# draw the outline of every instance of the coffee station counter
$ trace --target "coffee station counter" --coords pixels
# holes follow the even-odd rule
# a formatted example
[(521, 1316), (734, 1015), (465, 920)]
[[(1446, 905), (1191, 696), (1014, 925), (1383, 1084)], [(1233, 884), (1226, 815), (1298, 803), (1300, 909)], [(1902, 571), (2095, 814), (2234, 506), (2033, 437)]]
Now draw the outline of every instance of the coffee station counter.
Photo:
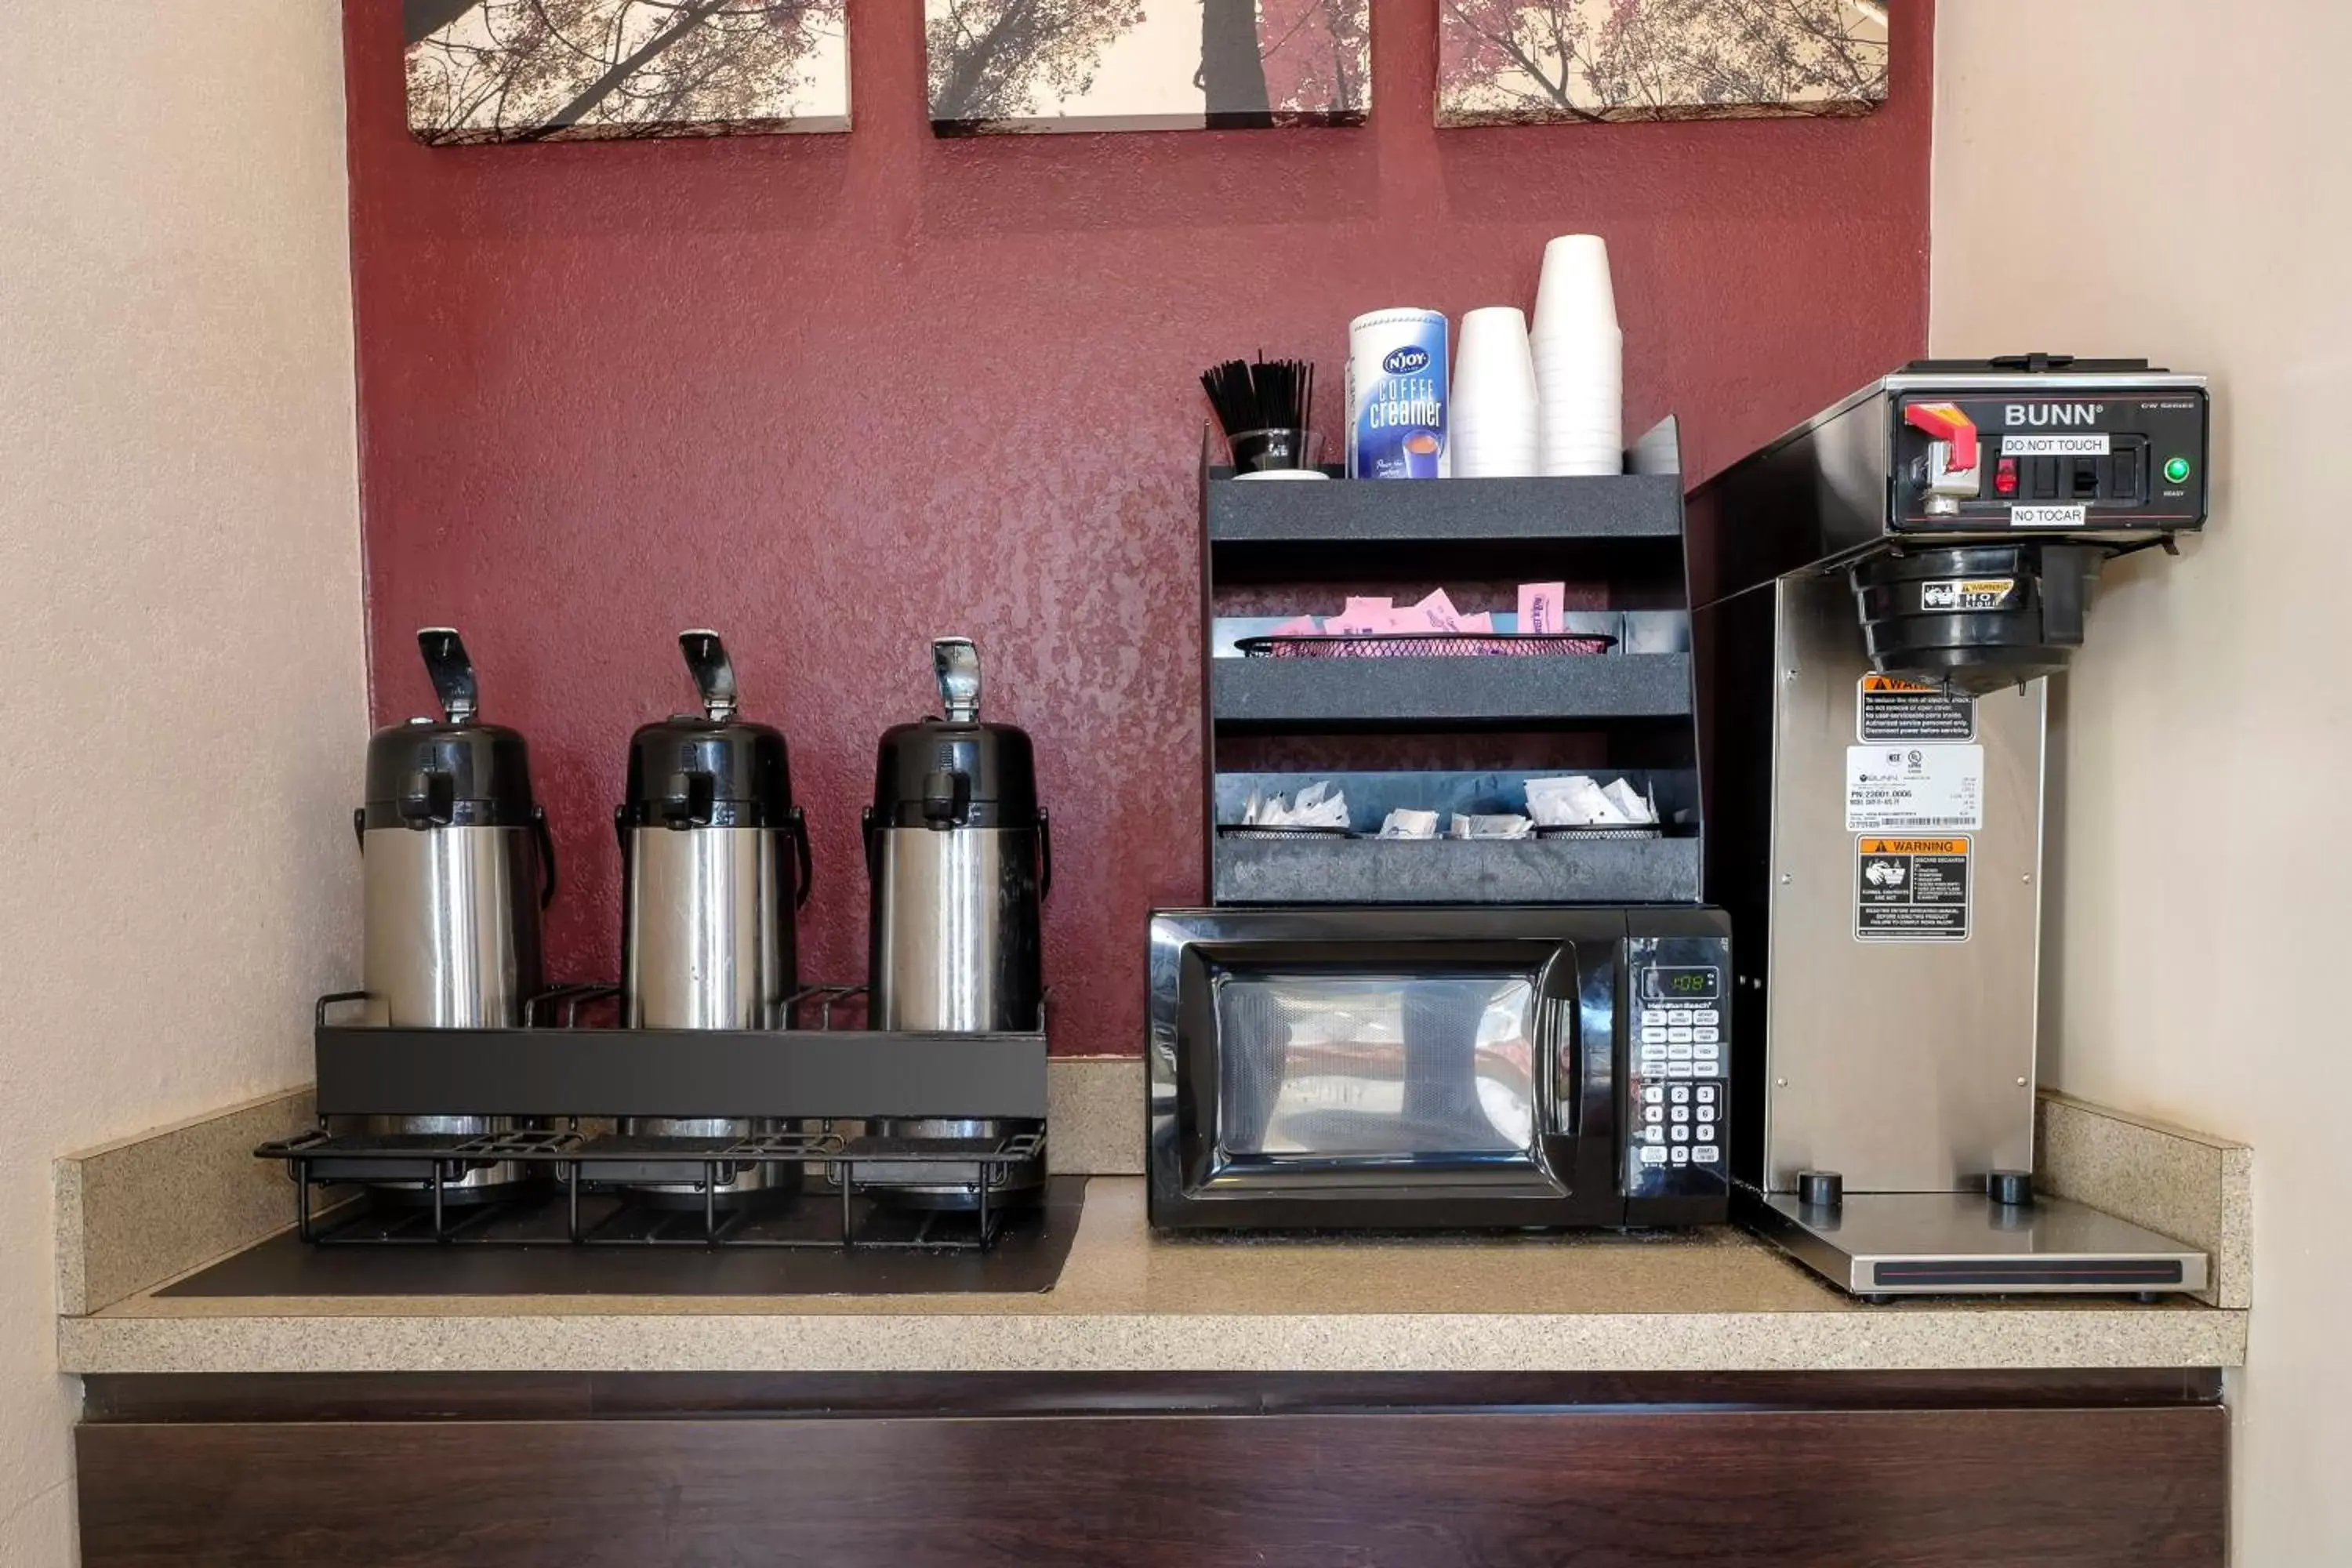
[(503, 1372), (971, 1372), (1768, 1371), (2217, 1367), (2243, 1362), (2245, 1313), (2190, 1303), (2147, 1306), (2106, 1298), (1856, 1303), (1806, 1275), (1763, 1243), (1731, 1230), (1655, 1239), (1594, 1238), (1427, 1245), (1155, 1242), (1145, 1226), (1140, 1178), (1099, 1176), (1089, 1183), (1080, 1231), (1058, 1286), (1045, 1294), (878, 1297), (134, 1298), (61, 1325), (61, 1369), (79, 1373)]
[[(2047, 1296), (1862, 1304), (1739, 1229), (1397, 1240), (1166, 1239), (1147, 1226), (1137, 1061), (1055, 1060), (1049, 1074), (1055, 1164), (1043, 1224), (1076, 1215), (1054, 1287), (994, 1288), (1007, 1241), (959, 1294), (715, 1294), (742, 1268), (795, 1277), (774, 1254), (713, 1261), (704, 1247), (619, 1259), (639, 1281), (699, 1278), (697, 1294), (279, 1294), (248, 1273), (241, 1294), (187, 1294), (197, 1279), (267, 1257), (299, 1278), (351, 1278), (291, 1242), (286, 1173), (250, 1151), (311, 1121), (309, 1094), (286, 1094), (59, 1163), (59, 1369), (85, 1379), (76, 1444), (82, 1561), (91, 1568), (361, 1561), (420, 1565), (499, 1561), (567, 1568), (718, 1560), (869, 1563), (1310, 1562), (1637, 1562), (2200, 1564), (2225, 1559), (2227, 1476), (2221, 1372), (2245, 1359), (2249, 1153), (2244, 1148), (2044, 1097), (2042, 1183), (2204, 1247), (2215, 1264), (2205, 1300)], [(360, 1272), (412, 1286), (463, 1247), (374, 1251)]]
[[(1055, 1126), (1070, 1128), (1062, 1173), (1089, 1175), (1069, 1257), (1052, 1289), (919, 1295), (160, 1295), (171, 1280), (285, 1226), (285, 1177), (246, 1155), (259, 1135), (306, 1118), (304, 1096), (286, 1096), (63, 1163), (59, 1368), (80, 1374), (467, 1372), (1062, 1373), (1689, 1372), (2231, 1367), (2243, 1361), (2245, 1150), (2048, 1096), (2043, 1108), (2044, 1183), (2137, 1214), (2210, 1248), (2216, 1263), (2209, 1300), (2147, 1305), (2119, 1297), (1938, 1298), (1871, 1306), (1848, 1299), (1742, 1231), (1390, 1241), (1157, 1239), (1146, 1222), (1139, 1151), (1122, 1146), (1137, 1063), (1077, 1060), (1055, 1064)], [(243, 1206), (167, 1216), (171, 1196), (232, 1190), (243, 1179)]]

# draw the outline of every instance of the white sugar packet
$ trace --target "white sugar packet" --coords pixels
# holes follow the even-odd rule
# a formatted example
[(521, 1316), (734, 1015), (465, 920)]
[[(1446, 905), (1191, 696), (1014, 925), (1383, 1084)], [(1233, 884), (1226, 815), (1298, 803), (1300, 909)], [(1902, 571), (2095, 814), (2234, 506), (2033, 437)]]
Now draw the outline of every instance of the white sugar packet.
[(1538, 826), (1626, 826), (1631, 820), (1592, 778), (1586, 775), (1568, 775), (1563, 777), (1528, 780), (1526, 786), (1530, 816)]
[(1510, 840), (1532, 837), (1536, 825), (1528, 817), (1516, 814), (1481, 815), (1456, 813), (1450, 822), (1450, 837), (1458, 840), (1483, 839)]
[(1654, 805), (1622, 777), (1606, 787), (1602, 793), (1631, 825), (1649, 825), (1656, 823), (1657, 817)]
[(1345, 795), (1328, 781), (1319, 781), (1300, 790), (1294, 802), (1278, 795), (1258, 806), (1254, 816), (1244, 818), (1254, 826), (1346, 828), (1351, 824)]

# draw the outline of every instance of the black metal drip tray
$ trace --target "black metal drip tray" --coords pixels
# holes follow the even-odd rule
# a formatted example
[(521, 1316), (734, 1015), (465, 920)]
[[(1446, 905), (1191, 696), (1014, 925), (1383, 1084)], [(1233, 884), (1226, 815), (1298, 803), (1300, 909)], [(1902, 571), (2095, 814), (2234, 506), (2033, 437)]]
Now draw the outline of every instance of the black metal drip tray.
[(774, 1245), (837, 1235), (842, 1206), (838, 1194), (823, 1186), (746, 1210), (730, 1235), (735, 1245), (700, 1244), (703, 1211), (625, 1204), (608, 1194), (583, 1196), (583, 1218), (615, 1245), (581, 1246), (570, 1242), (570, 1216), (564, 1194), (492, 1205), (468, 1219), (462, 1242), (397, 1245), (399, 1228), (417, 1224), (417, 1210), (389, 1206), (335, 1211), (319, 1220), (322, 1230), (376, 1229), (390, 1245), (307, 1245), (289, 1230), (157, 1292), (165, 1297), (683, 1296), (858, 1296), (1043, 1292), (1053, 1289), (1067, 1258), (1083, 1207), (1084, 1176), (1051, 1177), (1042, 1203), (1010, 1210), (987, 1249), (975, 1248), (956, 1232), (975, 1223), (969, 1215), (924, 1213), (860, 1197), (857, 1247)]

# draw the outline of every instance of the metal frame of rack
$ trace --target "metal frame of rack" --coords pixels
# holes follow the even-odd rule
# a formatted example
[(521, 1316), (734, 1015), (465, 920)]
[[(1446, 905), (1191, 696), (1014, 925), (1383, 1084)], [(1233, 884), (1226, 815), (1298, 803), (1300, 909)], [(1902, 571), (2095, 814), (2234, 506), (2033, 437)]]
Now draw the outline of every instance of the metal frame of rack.
[[(298, 1235), (311, 1245), (390, 1245), (508, 1244), (484, 1233), (514, 1210), (514, 1202), (454, 1203), (449, 1187), (468, 1171), (504, 1163), (543, 1167), (562, 1192), (568, 1244), (588, 1246), (984, 1250), (997, 1240), (1011, 1205), (1003, 1191), (1009, 1172), (1044, 1154), (1045, 1132), (1028, 1130), (996, 1140), (851, 1138), (826, 1128), (815, 1132), (776, 1134), (743, 1139), (614, 1137), (563, 1131), (521, 1131), (497, 1134), (383, 1137), (313, 1130), (257, 1148), (257, 1157), (285, 1162), (296, 1187)], [(838, 1192), (839, 1230), (831, 1237), (785, 1237), (758, 1234), (761, 1205), (728, 1201), (721, 1192), (745, 1168), (821, 1164)], [(980, 1173), (973, 1211), (923, 1213), (910, 1236), (861, 1235), (858, 1198), (872, 1187), (858, 1179), (860, 1166), (890, 1165), (896, 1184), (912, 1169)], [(646, 1180), (648, 1166), (662, 1166), (662, 1179), (676, 1182), (676, 1166), (701, 1166), (700, 1203), (674, 1208), (624, 1205), (601, 1216), (583, 1220), (583, 1198)], [(319, 1213), (314, 1193), (372, 1179), (427, 1183), (431, 1201), (395, 1212), (364, 1204)]]
[[(297, 1190), (297, 1232), (312, 1245), (513, 1244), (488, 1234), (523, 1205), (544, 1205), (551, 1184), (566, 1209), (563, 1240), (574, 1245), (986, 1249), (1023, 1199), (1014, 1177), (1043, 1163), (1046, 1137), (1045, 1018), (1034, 1031), (967, 1034), (835, 1028), (836, 1010), (857, 1003), (863, 986), (812, 985), (786, 1004), (795, 1027), (778, 1030), (676, 1030), (586, 1026), (583, 1012), (618, 994), (616, 986), (562, 985), (530, 1001), (522, 1027), (428, 1029), (330, 1020), (337, 1010), (373, 1000), (364, 991), (320, 997), (314, 1016), (320, 1127), (257, 1147), (256, 1157), (285, 1163)], [(609, 1119), (785, 1121), (808, 1129), (740, 1138), (628, 1136), (583, 1130), (582, 1121)], [(478, 1134), (388, 1134), (333, 1131), (333, 1118), (438, 1116), (508, 1118), (561, 1124)], [(859, 1206), (877, 1193), (916, 1185), (965, 1187), (972, 1206), (881, 1226)], [(1000, 1138), (884, 1138), (848, 1132), (839, 1125), (887, 1120), (1018, 1123)], [(467, 1173), (503, 1164), (529, 1168), (549, 1178), (525, 1198), (483, 1198), (454, 1188)], [(318, 1192), (372, 1183), (413, 1184), (422, 1200), (395, 1208), (372, 1202), (320, 1211)], [(748, 1167), (780, 1175), (788, 1165), (795, 1175), (820, 1171), (837, 1191), (730, 1194), (727, 1190)], [(838, 1196), (838, 1228), (824, 1236), (777, 1235), (761, 1216)], [(582, 1201), (650, 1184), (694, 1187), (699, 1199), (680, 1205), (634, 1204), (592, 1217)]]
[(320, 998), (314, 1026), (319, 1112), (330, 1115), (709, 1118), (1037, 1120), (1046, 1116), (1045, 1021), (1025, 1032), (879, 1031), (833, 1027), (835, 1010), (860, 996), (863, 987), (814, 985), (787, 1004), (795, 1022), (814, 1017), (814, 1026), (769, 1030), (688, 1030), (583, 1026), (583, 1009), (616, 993), (612, 986), (570, 986), (546, 994), (529, 1006), (526, 1017), (560, 1016), (561, 1023), (509, 1028), (422, 1028), (329, 1022), (331, 1008), (370, 1001), (365, 993), (341, 993)]

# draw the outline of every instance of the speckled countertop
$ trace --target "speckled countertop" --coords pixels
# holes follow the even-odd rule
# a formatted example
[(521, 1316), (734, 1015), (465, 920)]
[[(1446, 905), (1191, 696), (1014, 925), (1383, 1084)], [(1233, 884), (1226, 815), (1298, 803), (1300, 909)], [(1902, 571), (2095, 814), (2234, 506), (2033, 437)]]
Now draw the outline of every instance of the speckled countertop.
[(69, 1373), (205, 1373), (552, 1371), (665, 1372), (1243, 1371), (1246, 1372), (1872, 1370), (2214, 1367), (2243, 1363), (2247, 1313), (2188, 1302), (2147, 1306), (2102, 1300), (1920, 1300), (1866, 1307), (1832, 1291), (1759, 1242), (1730, 1229), (1650, 1239), (1614, 1236), (1399, 1243), (1160, 1241), (1148, 1230), (1139, 1178), (1095, 1177), (1061, 1284), (1046, 1294), (849, 1298), (470, 1297), (461, 1298), (162, 1298), (142, 1290), (89, 1315), (59, 1319), (60, 1369)]

